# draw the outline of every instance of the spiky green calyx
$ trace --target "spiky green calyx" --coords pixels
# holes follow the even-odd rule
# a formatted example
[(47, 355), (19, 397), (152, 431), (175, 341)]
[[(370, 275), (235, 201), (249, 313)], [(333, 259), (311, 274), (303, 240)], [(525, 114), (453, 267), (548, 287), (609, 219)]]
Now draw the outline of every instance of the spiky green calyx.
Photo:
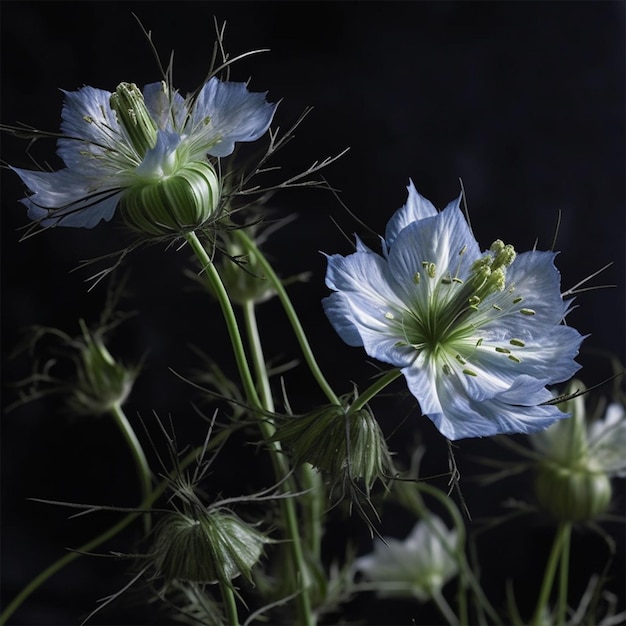
[(226, 583), (242, 574), (250, 581), (252, 568), (262, 556), (264, 546), (270, 539), (229, 511), (219, 509), (213, 510), (196, 511), (193, 516), (177, 512), (169, 515), (162, 520), (156, 530), (156, 537), (153, 550), (157, 572), (168, 581), (178, 580), (201, 583)]
[(329, 405), (306, 415), (288, 418), (279, 425), (274, 438), (279, 441), (291, 452), (295, 464), (308, 463), (328, 474), (331, 482), (335, 483), (346, 478), (362, 480), (368, 492), (377, 479), (383, 480), (388, 476), (391, 463), (386, 441), (378, 423), (369, 409), (365, 408), (352, 412), (339, 405)]

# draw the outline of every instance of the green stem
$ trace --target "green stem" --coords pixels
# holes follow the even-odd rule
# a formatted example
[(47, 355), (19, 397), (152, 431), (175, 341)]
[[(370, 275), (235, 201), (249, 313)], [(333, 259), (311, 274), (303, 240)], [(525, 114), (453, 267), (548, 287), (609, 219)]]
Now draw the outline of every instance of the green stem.
[[(253, 365), (261, 392), (264, 408), (268, 411), (274, 411), (274, 404), (256, 318), (254, 301), (247, 301), (243, 308), (245, 325), (248, 336)], [(303, 554), (294, 501), (290, 498), (281, 499), (288, 535), (292, 540), (290, 546), (292, 553), (292, 568), (295, 564), (295, 571), (291, 572), (292, 580), (298, 580), (298, 574), (302, 577), (306, 576), (307, 568)], [(269, 419), (261, 420), (259, 425), (263, 435), (269, 446), (272, 461), (277, 478), (283, 479), (289, 475), (289, 469), (286, 459), (281, 450), (280, 441), (269, 442), (275, 431), (274, 423)], [(302, 624), (312, 625), (314, 621), (311, 610), (309, 594), (307, 588), (309, 581), (304, 579), (299, 582), (303, 588), (297, 598), (300, 620)], [(285, 480), (285, 488), (289, 491), (296, 490), (292, 477)]]
[[(64, 567), (79, 557), (94, 551), (97, 547), (118, 534), (143, 513), (128, 513), (124, 518), (95, 538), (82, 545), (75, 550), (66, 554), (37, 575), (12, 601), (5, 609), (0, 616), (0, 625), (6, 624), (8, 619), (22, 604), (28, 597), (50, 578)], [(166, 490), (171, 481), (165, 479), (142, 502), (142, 509), (149, 509)], [(203, 449), (199, 448), (190, 452), (179, 463), (177, 471), (182, 471), (195, 460), (197, 455)], [(210, 442), (212, 447), (218, 443), (222, 437), (218, 436)]]
[[(251, 374), (236, 317), (230, 299), (218, 272), (195, 233), (191, 232), (185, 236), (201, 264), (204, 272), (219, 303), (226, 323), (243, 386), (249, 403), (257, 416), (267, 412), (260, 400)], [(306, 580), (300, 580), (307, 572), (303, 555), (294, 501), (290, 496), (280, 500), (291, 553), (291, 560), (294, 571), (288, 581), (293, 585), (299, 585), (295, 599), (298, 611), (299, 623), (303, 626), (312, 626), (314, 622)], [(263, 417), (258, 420), (260, 431), (267, 443), (275, 475), (278, 481), (282, 483), (285, 492), (293, 492), (289, 468), (279, 443), (270, 441), (274, 431), (274, 425)], [(255, 369), (266, 377), (265, 365), (261, 355), (254, 353)], [(250, 347), (254, 350), (260, 347), (260, 342), (252, 342)]]
[(351, 405), (349, 410), (350, 414), (359, 411), (374, 397), (387, 386), (401, 375), (401, 370), (397, 369), (389, 371), (377, 378), (373, 384), (358, 396)]
[[(131, 451), (138, 473), (141, 486), (141, 497), (142, 501), (146, 500), (149, 496), (152, 486), (150, 469), (142, 447), (120, 404), (116, 404), (111, 407), (110, 411), (119, 427)], [(144, 515), (144, 530), (146, 535), (150, 532), (151, 526), (151, 516), (149, 512)]]
[(564, 532), (563, 544), (562, 548), (561, 559), (559, 567), (559, 599), (557, 621), (557, 625), (565, 625), (567, 616), (568, 595), (569, 558), (570, 554), (571, 525), (568, 524)]
[(318, 365), (300, 321), (282, 282), (276, 274), (272, 267), (252, 240), (243, 230), (237, 230), (233, 232), (248, 253), (253, 254), (255, 258), (265, 273), (266, 277), (272, 284), (283, 307), (301, 348), (305, 360), (314, 378), (330, 402), (334, 404), (340, 404), (340, 401), (326, 380)]
[(264, 408), (271, 412), (275, 410), (274, 403), (268, 376), (260, 338), (255, 310), (255, 303), (251, 300), (247, 300), (243, 306), (244, 316), (244, 321), (252, 355), (253, 355), (253, 365), (255, 372), (257, 383), (260, 388), (260, 395)]
[(562, 552), (564, 548), (569, 549), (569, 538), (571, 530), (571, 524), (568, 522), (561, 522), (557, 529), (545, 572), (537, 604), (531, 624), (538, 626), (542, 623), (543, 612), (548, 603), (550, 594), (552, 588), (557, 567), (562, 557)]
[(432, 598), (439, 610), (450, 626), (460, 626), (461, 622), (452, 609), (439, 589), (435, 589), (432, 593)]
[(229, 582), (220, 582), (220, 588), (223, 604), (226, 610), (226, 626), (239, 626), (239, 619), (236, 601), (232, 586)]
[(256, 408), (262, 408), (258, 396), (249, 368), (236, 317), (231, 303), (218, 272), (194, 231), (190, 232), (185, 237), (202, 265), (203, 273), (206, 277), (221, 308), (224, 317), (231, 342), (239, 373), (248, 401)]

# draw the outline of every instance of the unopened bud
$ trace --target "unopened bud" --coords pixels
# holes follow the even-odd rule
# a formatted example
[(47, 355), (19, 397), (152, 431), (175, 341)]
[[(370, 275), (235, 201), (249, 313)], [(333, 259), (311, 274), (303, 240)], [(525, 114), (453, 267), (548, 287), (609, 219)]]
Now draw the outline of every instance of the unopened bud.
[(167, 581), (178, 580), (202, 583), (226, 582), (241, 575), (251, 579), (251, 570), (262, 555), (264, 544), (271, 541), (263, 534), (230, 512), (222, 510), (204, 510), (198, 515), (193, 517), (180, 513), (171, 514), (162, 520), (156, 530), (157, 535), (153, 549), (157, 570)]
[(577, 522), (595, 519), (607, 510), (611, 501), (612, 491), (610, 479), (604, 471), (593, 471), (590, 467), (569, 468), (552, 463), (544, 463), (539, 467), (535, 480), (535, 492), (539, 503), (542, 508), (558, 520), (572, 522)]

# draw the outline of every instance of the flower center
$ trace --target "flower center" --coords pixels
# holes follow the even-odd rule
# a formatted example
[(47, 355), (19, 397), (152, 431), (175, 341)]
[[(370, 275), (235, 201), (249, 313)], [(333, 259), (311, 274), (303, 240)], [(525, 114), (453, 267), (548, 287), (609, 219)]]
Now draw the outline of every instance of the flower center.
[[(468, 348), (473, 349), (476, 345), (475, 332), (478, 327), (490, 319), (492, 311), (500, 312), (501, 308), (496, 304), (483, 305), (489, 296), (495, 293), (504, 291), (506, 284), (506, 270), (514, 260), (516, 255), (514, 248), (497, 239), (483, 256), (472, 264), (469, 276), (464, 280), (457, 275), (453, 276), (449, 273), (442, 277), (437, 271), (436, 263), (424, 260), (420, 271), (416, 272), (413, 279), (417, 289), (428, 289), (427, 297), (416, 298), (414, 306), (403, 321), (403, 330), (407, 343), (419, 351), (426, 350), (435, 358), (443, 352), (453, 352), (458, 359), (459, 349)], [(465, 249), (461, 249), (459, 256), (465, 254)], [(484, 315), (485, 309), (489, 314)]]
[(131, 83), (121, 83), (111, 95), (110, 100), (110, 106), (115, 112), (119, 123), (125, 131), (132, 145), (140, 157), (144, 156), (148, 150), (155, 146), (157, 137), (157, 127), (146, 106), (143, 95), (138, 87)]

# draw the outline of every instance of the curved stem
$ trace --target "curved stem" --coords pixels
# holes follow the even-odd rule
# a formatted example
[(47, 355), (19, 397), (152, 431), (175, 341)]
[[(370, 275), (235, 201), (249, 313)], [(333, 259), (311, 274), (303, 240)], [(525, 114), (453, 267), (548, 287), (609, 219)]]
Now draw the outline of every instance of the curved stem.
[[(118, 534), (143, 513), (140, 512), (130, 513), (117, 523), (93, 539), (82, 545), (75, 550), (67, 553), (41, 572), (13, 599), (0, 616), (0, 625), (5, 624), (8, 619), (34, 591), (64, 567), (79, 557), (94, 551), (100, 545)], [(165, 479), (142, 502), (142, 509), (150, 508), (166, 490), (169, 484), (169, 480)], [(202, 452), (203, 448), (198, 448), (188, 453), (179, 463), (177, 471), (183, 470), (194, 461), (198, 453)], [(217, 444), (222, 438), (218, 436), (210, 442), (211, 447)]]
[[(229, 334), (243, 386), (249, 403), (257, 416), (267, 412), (260, 400), (251, 374), (236, 317), (230, 299), (218, 272), (195, 233), (191, 232), (186, 235), (187, 240), (202, 265), (204, 274), (207, 278), (222, 310)], [(307, 571), (302, 550), (294, 501), (290, 496), (280, 500), (289, 542), (293, 575), (289, 579), (290, 584), (299, 586), (295, 600), (298, 611), (299, 623), (303, 626), (310, 626), (314, 623), (306, 580), (301, 580)], [(286, 459), (281, 451), (279, 442), (270, 441), (274, 431), (274, 426), (268, 419), (258, 419), (259, 428), (267, 444), (276, 479), (282, 483), (285, 491), (289, 493), (292, 481)], [(265, 365), (261, 355), (256, 352), (260, 347), (259, 340), (251, 342), (251, 348), (254, 352), (255, 368), (266, 377)]]
[(233, 232), (248, 253), (253, 254), (256, 259), (275, 289), (298, 341), (305, 360), (313, 376), (328, 399), (334, 404), (340, 404), (339, 400), (322, 373), (314, 356), (306, 335), (295, 310), (281, 280), (277, 276), (272, 267), (249, 236), (242, 229)]
[[(151, 490), (151, 472), (145, 454), (141, 445), (120, 404), (116, 404), (111, 407), (110, 411), (119, 427), (132, 453), (139, 477), (141, 486), (141, 498), (143, 502), (149, 497)], [(144, 531), (148, 534), (151, 528), (151, 516), (149, 512), (144, 515)]]
[(533, 618), (531, 623), (537, 626), (542, 623), (543, 612), (548, 603), (554, 579), (555, 574), (558, 564), (562, 557), (562, 552), (565, 547), (569, 548), (569, 538), (572, 525), (568, 522), (561, 522), (558, 527), (549, 557)]
[(397, 369), (389, 371), (377, 378), (373, 384), (358, 396), (350, 406), (349, 413), (353, 413), (358, 411), (364, 407), (368, 402), (387, 386), (401, 375), (401, 370)]
[(237, 607), (235, 597), (232, 586), (227, 582), (221, 582), (219, 583), (223, 604), (226, 610), (226, 624), (229, 626), (239, 626), (239, 620)]

